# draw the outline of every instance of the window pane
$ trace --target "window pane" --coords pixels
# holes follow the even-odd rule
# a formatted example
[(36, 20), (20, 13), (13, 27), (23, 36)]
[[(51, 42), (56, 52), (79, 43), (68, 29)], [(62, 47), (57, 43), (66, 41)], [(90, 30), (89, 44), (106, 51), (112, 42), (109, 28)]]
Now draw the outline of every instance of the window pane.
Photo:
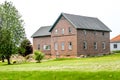
[(40, 44), (38, 44), (38, 50), (40, 50)]
[(70, 34), (72, 31), (71, 27), (68, 27), (70, 28), (68, 29)]
[(105, 49), (105, 42), (102, 42), (102, 48)]
[(64, 34), (64, 29), (62, 29), (62, 34)]
[(94, 35), (97, 35), (97, 31), (94, 31)]
[(58, 32), (57, 28), (55, 31), (55, 34), (59, 33)]
[(103, 31), (102, 33), (103, 37), (105, 34)]
[(114, 48), (117, 48), (117, 44), (114, 44)]
[(44, 45), (43, 48), (43, 50), (50, 50), (50, 45)]
[(58, 44), (56, 42), (54, 45), (54, 49), (57, 50), (58, 50)]
[(64, 42), (62, 42), (61, 47), (62, 45), (62, 50), (64, 50)]
[(97, 49), (97, 42), (94, 42), (94, 49)]
[(87, 42), (85, 40), (83, 43), (83, 49), (87, 49)]
[(71, 50), (72, 50), (72, 42), (69, 42), (68, 49)]
[(87, 31), (86, 33), (86, 30), (83, 30), (85, 35), (86, 35)]

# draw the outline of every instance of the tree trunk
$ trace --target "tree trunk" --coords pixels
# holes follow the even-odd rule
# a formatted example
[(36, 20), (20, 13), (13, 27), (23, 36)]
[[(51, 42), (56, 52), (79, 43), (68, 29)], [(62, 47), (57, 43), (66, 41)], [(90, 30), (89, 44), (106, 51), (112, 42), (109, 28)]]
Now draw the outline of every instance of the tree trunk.
[(4, 56), (2, 56), (2, 62), (4, 62)]
[(7, 62), (8, 60), (8, 65), (11, 64), (10, 61), (10, 56), (6, 56)]

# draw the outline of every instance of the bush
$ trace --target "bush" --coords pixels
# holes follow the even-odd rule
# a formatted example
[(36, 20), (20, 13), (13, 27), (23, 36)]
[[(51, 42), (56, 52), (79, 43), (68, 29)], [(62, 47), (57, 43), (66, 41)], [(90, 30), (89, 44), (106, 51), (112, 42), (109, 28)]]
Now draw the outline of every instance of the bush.
[(44, 53), (43, 53), (40, 51), (36, 50), (34, 53), (35, 61), (36, 59), (39, 64), (44, 57)]
[(116, 51), (111, 51), (114, 53), (120, 53), (120, 50), (114, 50)]

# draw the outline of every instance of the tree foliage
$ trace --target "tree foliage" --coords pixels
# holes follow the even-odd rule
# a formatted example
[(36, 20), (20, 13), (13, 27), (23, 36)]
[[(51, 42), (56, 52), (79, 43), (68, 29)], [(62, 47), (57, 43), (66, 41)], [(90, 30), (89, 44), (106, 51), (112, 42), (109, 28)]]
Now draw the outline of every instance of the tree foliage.
[(33, 48), (30, 41), (28, 39), (24, 39), (21, 43), (19, 50), (19, 53), (24, 57), (32, 53), (33, 52)]
[(23, 20), (22, 20), (20, 15), (17, 9), (13, 6), (12, 2), (8, 2), (6, 1), (2, 4), (0, 4), (0, 54), (4, 55), (8, 61), (8, 64), (10, 64), (10, 56), (13, 54), (17, 53), (18, 49), (18, 47), (23, 39), (24, 39), (25, 35), (25, 31), (23, 27), (24, 23), (23, 25)]

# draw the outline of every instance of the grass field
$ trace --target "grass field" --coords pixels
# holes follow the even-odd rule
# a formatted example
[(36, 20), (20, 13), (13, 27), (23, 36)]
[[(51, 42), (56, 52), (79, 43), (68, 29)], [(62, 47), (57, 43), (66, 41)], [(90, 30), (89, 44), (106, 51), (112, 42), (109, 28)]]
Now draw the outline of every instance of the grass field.
[(28, 63), (22, 64), (6, 65), (6, 63), (0, 63), (0, 80), (120, 80), (120, 75), (119, 77), (120, 71), (120, 54), (114, 54), (110, 55), (99, 57), (84, 58), (64, 59), (49, 60), (41, 63)]

